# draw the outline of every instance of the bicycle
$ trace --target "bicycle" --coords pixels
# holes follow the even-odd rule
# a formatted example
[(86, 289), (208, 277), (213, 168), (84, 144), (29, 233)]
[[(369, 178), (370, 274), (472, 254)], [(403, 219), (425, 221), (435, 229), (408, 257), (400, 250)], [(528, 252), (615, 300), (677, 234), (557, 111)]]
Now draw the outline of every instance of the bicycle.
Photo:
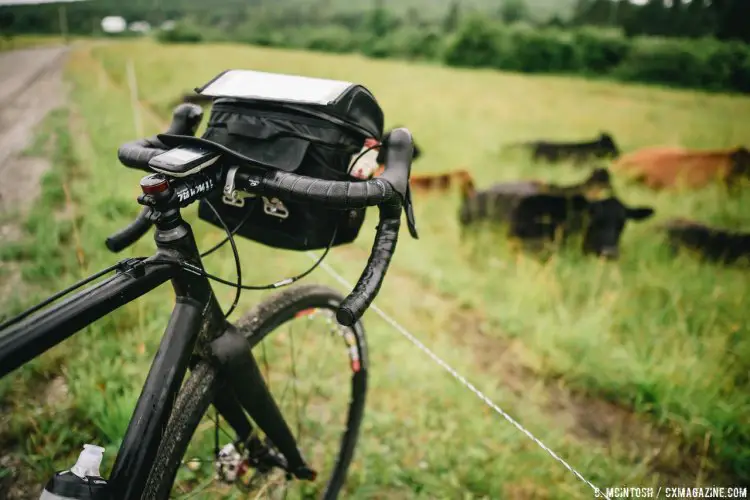
[[(221, 159), (188, 175), (174, 176), (151, 173), (140, 180), (143, 193), (137, 200), (144, 208), (132, 223), (106, 240), (107, 247), (114, 253), (128, 247), (153, 228), (157, 250), (153, 256), (126, 259), (77, 283), (0, 325), (0, 379), (100, 318), (171, 280), (177, 300), (114, 462), (104, 497), (114, 499), (167, 499), (201, 420), (213, 406), (216, 416), (214, 464), (218, 478), (246, 489), (262, 487), (257, 481), (282, 479), (305, 484), (319, 480), (318, 470), (304, 458), (296, 437), (270, 390), (254, 354), (264, 338), (272, 338), (283, 324), (296, 318), (314, 318), (321, 311), (332, 325), (334, 314), (346, 346), (351, 369), (345, 427), (333, 457), (325, 457), (331, 468), (321, 496), (330, 500), (338, 496), (352, 460), (364, 411), (368, 365), (365, 332), (359, 319), (379, 292), (396, 245), (404, 207), (411, 233), (416, 236), (408, 189), (413, 143), (408, 129), (396, 129), (390, 134), (384, 174), (366, 181), (326, 181), (277, 170), (259, 169), (248, 163), (241, 171)], [(265, 300), (235, 325), (227, 321), (208, 280), (231, 284), (204, 271), (199, 251), (190, 225), (182, 219), (180, 210), (214, 192), (231, 185), (231, 189), (251, 195), (306, 201), (335, 208), (379, 206), (379, 221), (370, 257), (355, 289), (345, 298), (326, 286), (310, 285), (290, 289)], [(151, 172), (149, 160), (171, 149), (154, 137), (122, 145), (117, 154), (123, 165)], [(194, 135), (203, 113), (196, 105), (182, 104), (175, 108), (168, 132)], [(231, 443), (220, 449), (218, 443), (218, 416), (228, 423), (234, 433)], [(225, 226), (227, 237), (239, 262), (231, 231)], [(56, 304), (52, 303), (85, 285), (83, 290)], [(299, 276), (269, 288), (294, 282)], [(114, 271), (114, 275), (90, 284)], [(249, 482), (243, 480), (253, 471)]]

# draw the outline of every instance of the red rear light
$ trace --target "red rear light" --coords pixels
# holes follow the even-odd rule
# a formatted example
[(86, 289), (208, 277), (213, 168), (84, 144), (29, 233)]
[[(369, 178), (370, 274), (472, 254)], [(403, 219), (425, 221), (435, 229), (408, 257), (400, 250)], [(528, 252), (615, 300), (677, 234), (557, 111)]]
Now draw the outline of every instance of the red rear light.
[(152, 174), (141, 178), (140, 185), (144, 194), (157, 194), (166, 191), (169, 187), (169, 183), (167, 178), (160, 174)]

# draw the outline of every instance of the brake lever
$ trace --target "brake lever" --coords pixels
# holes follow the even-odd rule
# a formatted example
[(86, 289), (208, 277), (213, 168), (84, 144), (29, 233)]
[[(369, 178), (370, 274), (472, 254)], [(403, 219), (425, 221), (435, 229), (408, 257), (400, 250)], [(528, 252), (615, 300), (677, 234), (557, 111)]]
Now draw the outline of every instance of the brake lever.
[(407, 187), (404, 203), (404, 209), (408, 226), (409, 232), (413, 239), (419, 239), (413, 208), (413, 205), (410, 187)]
[[(388, 149), (386, 157), (386, 167), (380, 178), (389, 182), (398, 195), (405, 212), (410, 235), (415, 239), (418, 239), (418, 235), (414, 213), (410, 185), (410, 177), (414, 148), (412, 136), (408, 129), (398, 128), (391, 131), (385, 143)], [(406, 170), (405, 176), (403, 170)]]

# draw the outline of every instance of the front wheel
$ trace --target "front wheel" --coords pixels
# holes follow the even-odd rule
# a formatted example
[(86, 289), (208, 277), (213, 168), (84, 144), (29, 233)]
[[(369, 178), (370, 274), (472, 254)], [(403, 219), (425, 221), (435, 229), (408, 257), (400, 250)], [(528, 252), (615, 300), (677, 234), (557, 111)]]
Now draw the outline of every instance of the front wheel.
[(278, 493), (286, 498), (313, 498), (336, 499), (343, 485), (354, 451), (364, 410), (367, 385), (367, 351), (364, 330), (359, 321), (352, 327), (343, 327), (336, 322), (335, 313), (344, 297), (327, 286), (309, 285), (289, 289), (262, 302), (237, 323), (237, 328), (253, 345), (253, 353), (271, 393), (294, 434), (303, 456), (318, 475), (314, 482), (290, 480), (283, 470), (253, 470), (249, 460), (236, 454), (239, 466), (231, 484), (214, 482), (215, 466), (222, 441), (232, 443), (235, 433), (209, 410), (217, 385), (217, 371), (202, 362), (193, 370), (178, 396), (143, 497), (148, 499), (186, 496), (211, 499), (227, 497), (235, 486), (251, 494), (249, 498), (273, 498)]

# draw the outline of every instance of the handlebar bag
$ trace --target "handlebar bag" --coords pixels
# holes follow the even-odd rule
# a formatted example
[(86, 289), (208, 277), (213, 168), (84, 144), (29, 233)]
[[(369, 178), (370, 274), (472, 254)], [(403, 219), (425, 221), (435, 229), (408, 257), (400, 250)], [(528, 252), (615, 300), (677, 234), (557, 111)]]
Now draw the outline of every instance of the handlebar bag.
[[(348, 173), (353, 157), (359, 154), (368, 138), (380, 139), (383, 132), (383, 113), (370, 92), (358, 85), (350, 85), (326, 105), (295, 102), (279, 99), (236, 96), (214, 98), (209, 120), (203, 139), (220, 144), (249, 158), (280, 170), (325, 180), (359, 182)], [(305, 251), (341, 245), (355, 241), (364, 220), (366, 208), (342, 210), (332, 209), (305, 202), (290, 202), (258, 196), (243, 199), (244, 205), (240, 207), (225, 199), (222, 191), (207, 197), (231, 231), (235, 230), (247, 215), (247, 221), (234, 233), (273, 248)], [(198, 214), (200, 218), (220, 228), (221, 224), (205, 201), (201, 201)]]

